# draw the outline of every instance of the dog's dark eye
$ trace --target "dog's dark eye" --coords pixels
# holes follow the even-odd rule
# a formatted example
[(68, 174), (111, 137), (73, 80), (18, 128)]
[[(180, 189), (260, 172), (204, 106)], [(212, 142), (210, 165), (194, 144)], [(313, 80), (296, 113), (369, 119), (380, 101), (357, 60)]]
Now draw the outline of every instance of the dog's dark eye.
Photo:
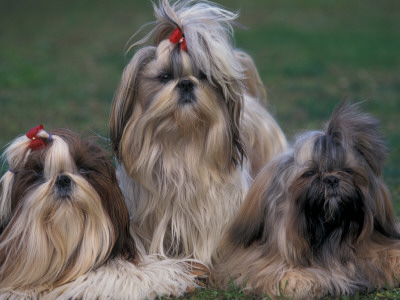
[(40, 170), (33, 170), (31, 173), (32, 177), (31, 177), (33, 181), (37, 182), (38, 181), (42, 180), (44, 176), (44, 174), (43, 169), (38, 169)]
[(43, 169), (27, 169), (29, 170), (21, 169), (23, 170), (13, 171), (15, 172), (15, 176), (18, 176), (18, 178), (24, 178), (24, 182), (29, 183), (29, 185), (31, 185), (35, 184), (44, 180), (44, 173)]
[(165, 83), (166, 83), (172, 79), (174, 77), (169, 73), (163, 73), (161, 74), (157, 77), (160, 82)]
[(313, 171), (308, 171), (304, 173), (303, 173), (301, 177), (304, 178), (308, 178), (314, 176), (316, 173)]
[(202, 80), (207, 80), (207, 75), (203, 72), (201, 71), (199, 74), (199, 79)]
[(350, 175), (353, 175), (354, 173), (354, 171), (350, 168), (345, 168), (347, 169), (343, 169), (342, 171)]
[(21, 174), (24, 174), (22, 175), (28, 177), (33, 181), (31, 182), (36, 182), (42, 180), (44, 176), (44, 172), (43, 168), (44, 168), (43, 164), (41, 160), (31, 160), (33, 161), (29, 161), (25, 167), (25, 170), (22, 170)]
[(84, 166), (80, 166), (79, 169), (79, 173), (84, 176), (89, 176), (92, 171), (88, 168)]

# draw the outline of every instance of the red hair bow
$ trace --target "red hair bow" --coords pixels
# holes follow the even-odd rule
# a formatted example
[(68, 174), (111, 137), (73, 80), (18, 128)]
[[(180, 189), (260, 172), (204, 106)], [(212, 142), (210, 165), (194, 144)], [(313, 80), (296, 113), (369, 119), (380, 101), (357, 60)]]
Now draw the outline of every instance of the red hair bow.
[(29, 146), (31, 150), (38, 150), (42, 149), (46, 146), (45, 141), (37, 137), (37, 135), (40, 131), (44, 129), (43, 125), (41, 124), (29, 130), (26, 134), (26, 136), (30, 139), (31, 139)]
[(181, 49), (185, 51), (187, 51), (186, 39), (185, 38), (183, 34), (178, 27), (172, 33), (169, 38), (169, 41), (174, 44), (180, 43), (179, 44), (181, 45)]

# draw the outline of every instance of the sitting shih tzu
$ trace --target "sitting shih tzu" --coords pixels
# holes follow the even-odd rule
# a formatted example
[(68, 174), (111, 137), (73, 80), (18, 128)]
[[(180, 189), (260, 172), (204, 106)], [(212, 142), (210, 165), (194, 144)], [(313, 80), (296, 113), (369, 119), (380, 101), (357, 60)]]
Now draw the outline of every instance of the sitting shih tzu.
[(135, 45), (142, 44), (152, 39), (154, 44), (139, 49), (124, 70), (120, 84), (114, 98), (109, 128), (113, 148), (118, 160), (118, 177), (135, 227), (140, 227), (140, 238), (148, 252), (175, 257), (189, 256), (208, 264), (227, 223), (235, 213), (245, 197), (251, 178), (261, 167), (286, 146), (286, 140), (281, 130), (273, 118), (262, 106), (265, 90), (252, 60), (246, 53), (234, 50), (231, 43), (232, 25), (237, 15), (209, 2), (178, 1), (172, 5), (166, 0), (162, 0), (155, 9), (156, 26), (149, 34)]
[(293, 148), (272, 160), (260, 173), (251, 187), (246, 199), (218, 248), (212, 278), (213, 284), (224, 289), (233, 281), (236, 285), (243, 286), (248, 293), (263, 296), (277, 297), (286, 296), (296, 299), (308, 299), (330, 295), (351, 295), (389, 286), (398, 285), (400, 277), (400, 235), (388, 189), (382, 178), (382, 170), (386, 154), (386, 147), (382, 136), (379, 131), (378, 121), (369, 115), (361, 112), (357, 104), (341, 103), (334, 112), (325, 130), (306, 132), (298, 136)]
[(153, 298), (159, 295), (180, 295), (195, 286), (195, 277), (189, 264), (183, 261), (171, 260), (162, 260), (140, 254), (130, 233), (129, 214), (117, 181), (114, 168), (111, 161), (101, 148), (88, 139), (81, 139), (69, 130), (57, 130), (47, 133), (41, 125), (32, 129), (25, 135), (15, 139), (5, 151), (4, 157), (10, 168), (0, 180), (0, 299), (112, 299), (144, 299)]

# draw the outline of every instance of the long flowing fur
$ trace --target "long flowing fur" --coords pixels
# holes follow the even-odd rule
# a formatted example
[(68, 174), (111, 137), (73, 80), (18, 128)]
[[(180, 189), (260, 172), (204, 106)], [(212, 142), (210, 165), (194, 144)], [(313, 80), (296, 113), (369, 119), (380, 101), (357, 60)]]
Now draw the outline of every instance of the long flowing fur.
[[(208, 264), (212, 253), (227, 223), (234, 215), (244, 198), (252, 176), (268, 161), (286, 146), (286, 140), (277, 123), (261, 104), (264, 99), (255, 99), (265, 92), (254, 64), (249, 56), (233, 49), (231, 39), (236, 15), (210, 2), (177, 1), (172, 4), (164, 0), (154, 7), (157, 20), (154, 29), (134, 46), (153, 40), (153, 45), (139, 49), (124, 70), (120, 84), (114, 98), (109, 127), (112, 146), (119, 163), (118, 176), (135, 228), (140, 228), (140, 237), (148, 252), (173, 256), (191, 256)], [(188, 51), (183, 51), (178, 44), (170, 44), (168, 37), (176, 27), (185, 35)], [(246, 82), (255, 82), (250, 86), (246, 86)]]
[(173, 260), (147, 256), (137, 248), (130, 230), (129, 214), (117, 181), (114, 168), (110, 160), (102, 149), (89, 140), (82, 140), (70, 131), (64, 130), (53, 131), (51, 135), (42, 129), (35, 137), (45, 141), (46, 147), (40, 150), (29, 150), (30, 140), (25, 136), (18, 138), (12, 142), (5, 152), (4, 157), (11, 168), (1, 179), (1, 202), (2, 229), (0, 237), (0, 299), (132, 299), (152, 299), (162, 295), (170, 295), (179, 296), (196, 286), (196, 273), (204, 271), (190, 260)]
[[(4, 153), (12, 170), (5, 174), (2, 181), (2, 191), (8, 191), (2, 194), (1, 202), (4, 230), (0, 237), (0, 290), (23, 289), (34, 287), (45, 289), (71, 281), (104, 263), (109, 257), (120, 256), (133, 263), (137, 255), (134, 243), (129, 233), (129, 219), (122, 195), (118, 187), (111, 163), (106, 158), (100, 148), (89, 143), (85, 144), (68, 131), (60, 131), (50, 137), (48, 133), (43, 130), (37, 135), (49, 144), (44, 150), (30, 150), (28, 146), (30, 141), (26, 136), (16, 139)], [(60, 176), (67, 177), (71, 185), (67, 199), (59, 197), (60, 189), (56, 182)], [(106, 183), (111, 186), (99, 188)], [(6, 179), (12, 175), (12, 180)], [(108, 201), (114, 202), (111, 206)]]
[(100, 299), (157, 299), (160, 295), (177, 297), (182, 296), (185, 292), (193, 290), (195, 287), (194, 283), (196, 279), (190, 264), (181, 260), (161, 259), (159, 257), (145, 256), (138, 265), (128, 264), (124, 261), (119, 259), (111, 260), (99, 268), (82, 276), (75, 281), (62, 286), (46, 295), (46, 299)]
[(136, 299), (158, 299), (160, 295), (178, 297), (183, 295), (187, 291), (193, 290), (195, 287), (194, 283), (196, 279), (189, 264), (181, 260), (164, 260), (157, 257), (144, 256), (143, 260), (137, 265), (129, 263), (119, 258), (108, 261), (98, 268), (86, 273), (75, 280), (43, 293), (31, 289), (20, 291), (11, 290), (0, 295), (0, 299), (16, 300), (25, 299), (41, 299), (45, 300), (60, 299), (96, 299), (100, 300), (107, 299), (117, 299), (121, 300)]
[(375, 119), (359, 110), (358, 106), (342, 103), (334, 112), (325, 132), (319, 131), (306, 132), (297, 137), (293, 148), (278, 156), (266, 166), (256, 179), (250, 189), (246, 199), (215, 254), (212, 281), (217, 287), (226, 288), (232, 281), (252, 294), (275, 297), (286, 296), (297, 299), (307, 299), (329, 295), (353, 295), (357, 292), (366, 292), (387, 286), (398, 286), (400, 273), (400, 236), (388, 190), (381, 176), (386, 147)]

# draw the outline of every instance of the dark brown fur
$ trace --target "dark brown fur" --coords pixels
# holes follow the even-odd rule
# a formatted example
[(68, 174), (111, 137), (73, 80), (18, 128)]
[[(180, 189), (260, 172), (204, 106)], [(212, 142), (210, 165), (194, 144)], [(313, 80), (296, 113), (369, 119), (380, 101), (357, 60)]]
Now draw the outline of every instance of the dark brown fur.
[[(89, 139), (81, 139), (74, 133), (68, 130), (63, 129), (59, 129), (48, 132), (61, 137), (67, 142), (69, 149), (78, 169), (90, 184), (97, 192), (101, 199), (102, 205), (110, 219), (116, 238), (115, 243), (111, 252), (110, 258), (120, 256), (133, 262), (139, 257), (136, 248), (135, 243), (129, 232), (129, 214), (122, 194), (118, 186), (114, 167), (106, 152), (99, 146)], [(26, 164), (14, 170), (15, 175), (11, 197), (11, 214), (13, 215), (23, 200), (25, 195), (35, 188), (35, 185), (39, 183), (43, 180), (43, 168), (47, 150), (51, 147), (51, 143), (45, 148), (38, 151), (32, 151), (26, 160)]]
[[(383, 287), (387, 284), (397, 286), (400, 274), (400, 235), (388, 190), (381, 176), (386, 152), (386, 145), (379, 131), (378, 121), (369, 115), (360, 112), (359, 106), (341, 103), (333, 114), (325, 132), (306, 132), (298, 137), (293, 149), (279, 156), (266, 166), (255, 180), (241, 209), (232, 224), (215, 257), (214, 283), (220, 287), (227, 287), (230, 275), (235, 283), (241, 285), (246, 282), (246, 291), (260, 295), (267, 293), (271, 296), (278, 296), (281, 292), (286, 296), (304, 299), (332, 294), (336, 296), (370, 290)], [(287, 283), (287, 289), (279, 292), (279, 286), (284, 287)]]

